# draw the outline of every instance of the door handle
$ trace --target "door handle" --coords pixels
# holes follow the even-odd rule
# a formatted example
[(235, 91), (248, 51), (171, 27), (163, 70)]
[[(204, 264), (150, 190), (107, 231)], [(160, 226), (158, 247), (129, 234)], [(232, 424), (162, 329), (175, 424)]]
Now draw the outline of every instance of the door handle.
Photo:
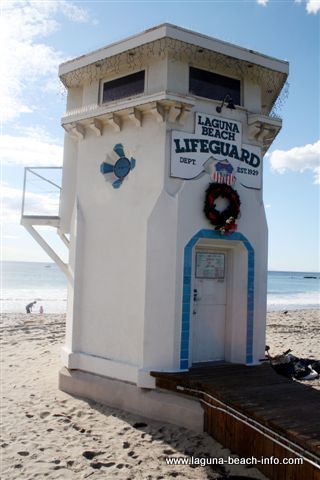
[(193, 301), (196, 302), (200, 299), (198, 297), (198, 293), (197, 289), (194, 289), (193, 292)]

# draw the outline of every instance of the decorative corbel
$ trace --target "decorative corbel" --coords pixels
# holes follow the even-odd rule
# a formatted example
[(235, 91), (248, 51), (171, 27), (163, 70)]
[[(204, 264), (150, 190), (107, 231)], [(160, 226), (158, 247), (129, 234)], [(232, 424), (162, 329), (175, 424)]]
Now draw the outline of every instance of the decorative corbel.
[(62, 128), (64, 129), (67, 134), (70, 134), (71, 130), (72, 127), (68, 124), (61, 124)]
[(131, 108), (128, 114), (129, 119), (133, 121), (133, 122), (137, 127), (141, 127), (142, 125), (142, 112), (139, 110), (135, 108)]
[(281, 128), (282, 123), (280, 119), (276, 119), (269, 117), (257, 114), (251, 114), (248, 118), (248, 135), (249, 139), (254, 140), (260, 143), (264, 144), (268, 141), (270, 145), (274, 139), (277, 135)]
[(176, 122), (181, 112), (181, 105), (174, 103), (169, 108), (168, 117), (168, 121), (173, 123)]
[(164, 121), (165, 119), (165, 110), (163, 106), (158, 102), (155, 102), (151, 105), (150, 110), (150, 111), (154, 116), (159, 123)]
[(260, 122), (257, 122), (250, 125), (248, 125), (248, 137), (253, 140), (253, 139), (257, 139), (257, 137), (261, 134), (262, 126)]
[(79, 139), (84, 139), (85, 135), (85, 130), (83, 126), (81, 124), (77, 123), (75, 124), (73, 124), (71, 129), (72, 135), (73, 135)]
[(94, 118), (88, 126), (89, 126), (89, 128), (95, 132), (97, 136), (102, 136), (103, 130), (103, 125), (101, 121), (97, 119)]
[(113, 114), (111, 116), (107, 118), (107, 123), (111, 125), (114, 129), (114, 130), (118, 132), (121, 131), (121, 121), (119, 117), (117, 115)]
[(272, 143), (278, 132), (277, 131), (275, 128), (263, 128), (258, 138), (258, 140), (263, 142), (264, 144), (267, 143)]
[(180, 123), (183, 126), (188, 116), (192, 109), (192, 106), (184, 104), (182, 104), (180, 113), (177, 118), (176, 121)]
[(69, 135), (69, 137), (75, 140), (78, 140), (79, 137), (77, 136), (73, 130), (74, 126), (73, 126), (70, 124), (62, 124), (62, 126), (67, 134)]

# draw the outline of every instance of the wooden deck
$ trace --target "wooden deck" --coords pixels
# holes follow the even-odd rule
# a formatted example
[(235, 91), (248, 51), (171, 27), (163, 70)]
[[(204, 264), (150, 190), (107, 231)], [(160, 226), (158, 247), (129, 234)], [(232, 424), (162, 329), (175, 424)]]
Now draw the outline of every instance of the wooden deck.
[(280, 459), (304, 455), (303, 465), (256, 465), (269, 479), (284, 480), (320, 480), (320, 393), (309, 386), (292, 381), (275, 373), (269, 365), (247, 367), (243, 365), (222, 363), (200, 365), (186, 372), (176, 373), (151, 372), (156, 379), (157, 387), (195, 396), (201, 400), (204, 410), (204, 429), (225, 446), (242, 457), (276, 457)]

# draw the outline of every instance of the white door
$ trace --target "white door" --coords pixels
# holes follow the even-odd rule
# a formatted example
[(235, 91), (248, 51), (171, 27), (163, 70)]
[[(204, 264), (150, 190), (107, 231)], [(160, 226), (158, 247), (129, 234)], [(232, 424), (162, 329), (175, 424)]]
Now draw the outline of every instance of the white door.
[(196, 256), (193, 287), (193, 334), (192, 357), (193, 363), (223, 360), (225, 353), (226, 289), (226, 277), (227, 271), (226, 253), (219, 251), (197, 251)]

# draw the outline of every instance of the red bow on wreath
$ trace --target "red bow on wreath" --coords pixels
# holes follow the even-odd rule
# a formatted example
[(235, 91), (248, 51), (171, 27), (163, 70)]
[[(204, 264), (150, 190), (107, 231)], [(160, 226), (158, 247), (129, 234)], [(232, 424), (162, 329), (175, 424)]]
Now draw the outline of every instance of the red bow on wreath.
[[(215, 224), (215, 230), (219, 230), (221, 234), (231, 233), (237, 229), (235, 221), (238, 217), (240, 212), (240, 199), (238, 193), (230, 185), (215, 183), (211, 183), (206, 191), (204, 210), (205, 215), (214, 226)], [(228, 205), (223, 211), (219, 212), (216, 208), (216, 200), (220, 197), (228, 200)]]

